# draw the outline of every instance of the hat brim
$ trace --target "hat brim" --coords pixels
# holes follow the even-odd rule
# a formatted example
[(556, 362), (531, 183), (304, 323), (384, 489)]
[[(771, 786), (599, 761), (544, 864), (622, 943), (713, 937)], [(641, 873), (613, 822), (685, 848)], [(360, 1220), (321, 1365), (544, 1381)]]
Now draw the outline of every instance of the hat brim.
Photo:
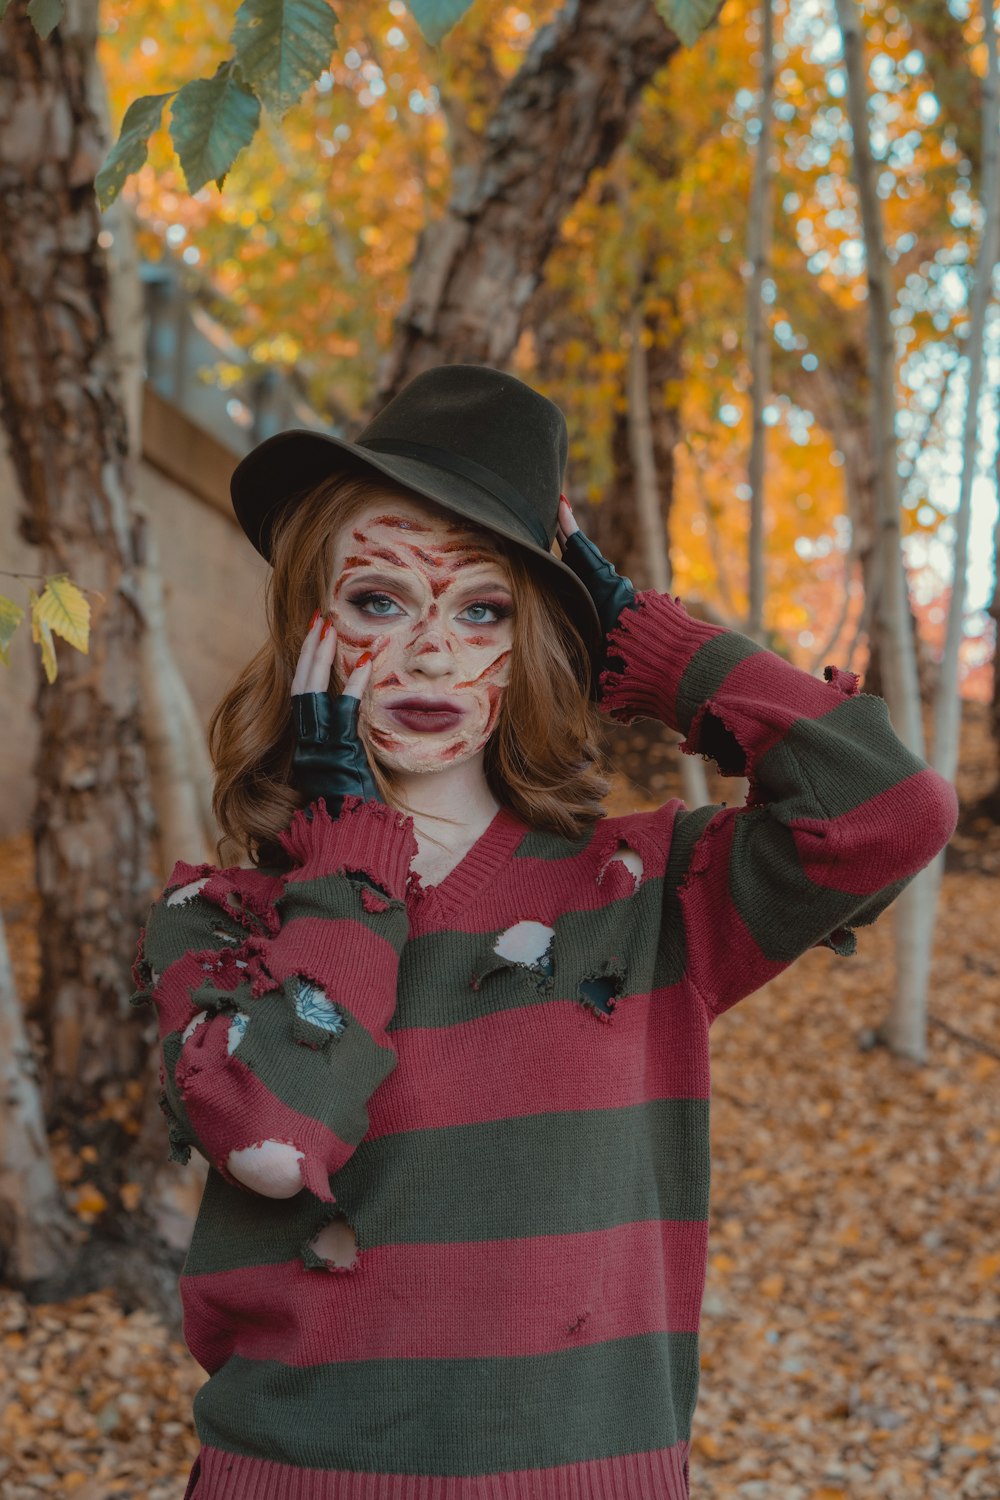
[[(290, 503), (302, 498), (340, 467), (354, 468), (359, 464), (400, 483), (418, 495), (516, 543), (535, 563), (540, 581), (560, 598), (580, 633), (592, 663), (591, 697), (597, 697), (597, 675), (605, 639), (596, 608), (587, 587), (565, 563), (533, 540), (519, 521), (493, 494), (467, 478), (410, 457), (379, 453), (335, 436), (304, 429), (290, 429), (266, 439), (241, 459), (230, 477), (230, 491), (235, 515), (251, 543), (266, 560), (271, 561), (271, 536), (275, 518)], [(337, 465), (337, 454), (350, 455), (351, 465)]]

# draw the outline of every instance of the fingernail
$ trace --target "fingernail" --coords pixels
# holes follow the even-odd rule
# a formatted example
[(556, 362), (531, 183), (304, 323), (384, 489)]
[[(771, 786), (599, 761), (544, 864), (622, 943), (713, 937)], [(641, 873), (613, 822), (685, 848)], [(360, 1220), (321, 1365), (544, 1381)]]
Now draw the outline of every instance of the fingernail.
[(331, 627), (332, 622), (327, 619), (324, 622), (320, 635), (321, 642), (325, 638)]
[(365, 651), (359, 656), (354, 665), (354, 670), (368, 663), (372, 659), (372, 655), (370, 651)]
[(314, 613), (309, 623), (309, 630), (311, 631), (314, 627), (321, 614), (321, 610), (317, 608)]

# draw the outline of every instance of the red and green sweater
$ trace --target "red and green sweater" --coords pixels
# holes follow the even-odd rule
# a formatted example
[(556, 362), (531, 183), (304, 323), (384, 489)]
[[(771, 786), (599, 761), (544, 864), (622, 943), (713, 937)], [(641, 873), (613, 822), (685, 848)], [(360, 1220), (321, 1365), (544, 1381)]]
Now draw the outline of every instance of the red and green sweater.
[[(705, 1280), (709, 1205), (709, 1029), (716, 1018), (817, 945), (852, 954), (855, 928), (872, 922), (952, 836), (958, 811), (954, 788), (899, 741), (882, 698), (857, 693), (858, 678), (830, 667), (818, 680), (739, 633), (692, 619), (677, 599), (647, 591), (611, 635), (625, 669), (604, 673), (602, 707), (616, 719), (655, 718), (688, 735), (682, 747), (750, 780), (748, 805), (688, 808), (676, 799), (651, 812), (603, 819), (577, 840), (535, 830), (505, 808), (443, 882), (427, 888), (409, 868), (415, 849), (412, 820), (382, 804), (348, 800), (338, 820), (297, 813), (283, 840), (293, 866), (284, 872), (178, 864), (148, 918), (136, 964), (137, 1000), (151, 999), (158, 1010), (172, 1155), (201, 1151), (211, 1166), (180, 1284), (188, 1346), (209, 1375), (193, 1404), (202, 1449), (188, 1489), (194, 1500), (665, 1500), (689, 1496), (688, 1452), (699, 1379), (698, 1327)], [(260, 1196), (228, 1175), (229, 1152), (267, 1140), (287, 1141), (302, 1152), (303, 1190), (288, 1200)], [(346, 1215), (360, 1248), (350, 1270), (323, 1261), (309, 1243), (335, 1214)], [(534, 937), (534, 956), (508, 956), (522, 935)], [(616, 853), (627, 847), (642, 859), (639, 876)]]

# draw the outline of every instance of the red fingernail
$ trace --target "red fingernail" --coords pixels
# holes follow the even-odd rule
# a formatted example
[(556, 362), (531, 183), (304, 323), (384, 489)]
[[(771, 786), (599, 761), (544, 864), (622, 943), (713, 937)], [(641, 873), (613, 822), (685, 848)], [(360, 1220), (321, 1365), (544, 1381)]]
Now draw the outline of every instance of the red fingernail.
[(366, 651), (359, 656), (354, 665), (354, 670), (368, 663), (372, 658), (371, 651)]
[(320, 634), (320, 640), (324, 640), (331, 627), (332, 621), (326, 619)]
[(321, 614), (321, 610), (317, 608), (314, 613), (309, 623), (309, 630), (311, 631), (314, 627)]

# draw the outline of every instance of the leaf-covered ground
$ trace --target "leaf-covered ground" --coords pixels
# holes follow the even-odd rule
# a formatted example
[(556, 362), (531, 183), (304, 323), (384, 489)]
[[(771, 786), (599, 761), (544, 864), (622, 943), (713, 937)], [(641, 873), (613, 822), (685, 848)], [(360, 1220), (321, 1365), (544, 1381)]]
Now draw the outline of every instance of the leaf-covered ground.
[[(909, 1064), (868, 1043), (883, 1013), (893, 964), (891, 916), (858, 933), (858, 953), (848, 960), (818, 949), (721, 1018), (713, 1030), (713, 1175), (709, 1274), (702, 1320), (702, 1379), (693, 1435), (692, 1493), (696, 1500), (990, 1500), (1000, 1497), (1000, 1089), (1000, 955), (996, 935), (997, 885), (988, 848), (985, 868), (958, 869), (945, 876), (933, 974), (928, 1064)], [(39, 1308), (0, 1288), (0, 1491), (6, 1500), (32, 1500), (39, 1495), (179, 1500), (197, 1448), (190, 1406), (204, 1373), (149, 1313), (124, 1313), (110, 1292)], [(11, 874), (28, 855), (20, 841), (3, 851), (1, 897), (19, 964), (31, 964), (20, 928), (31, 925), (30, 900)], [(967, 769), (959, 776), (962, 793), (973, 791)]]

